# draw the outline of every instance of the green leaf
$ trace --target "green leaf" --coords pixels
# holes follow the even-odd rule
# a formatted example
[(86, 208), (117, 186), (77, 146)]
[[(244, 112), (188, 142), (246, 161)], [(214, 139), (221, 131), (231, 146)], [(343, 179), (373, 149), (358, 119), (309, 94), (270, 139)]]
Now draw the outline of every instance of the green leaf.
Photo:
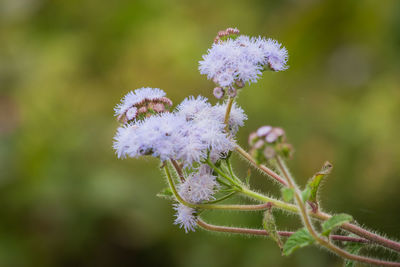
[(294, 190), (291, 188), (284, 187), (286, 188), (282, 188), (282, 190), (281, 190), (284, 201), (289, 202), (293, 199), (294, 194)]
[[(347, 251), (352, 254), (359, 254), (360, 250), (365, 246), (365, 244), (356, 242), (347, 242), (345, 249)], [(354, 267), (356, 263), (353, 261), (346, 260), (345, 263), (345, 267)]]
[(301, 192), (303, 202), (305, 202), (309, 200), (311, 196), (311, 189), (309, 187), (305, 187), (307, 188)]
[(263, 221), (263, 225), (264, 229), (268, 232), (270, 237), (276, 242), (281, 250), (282, 250), (282, 243), (279, 235), (277, 231), (274, 217), (271, 209), (269, 209), (265, 211)]
[(175, 198), (172, 191), (170, 187), (167, 187), (165, 188), (161, 191), (159, 193), (158, 192), (156, 196), (162, 198), (169, 200), (175, 200)]
[(349, 222), (353, 220), (353, 218), (351, 215), (345, 214), (338, 214), (333, 216), (322, 224), (322, 234), (326, 236), (329, 236), (330, 232), (336, 227), (338, 227), (345, 223)]
[(315, 174), (308, 182), (306, 188), (308, 188), (310, 191), (310, 195), (308, 199), (307, 200), (314, 202), (318, 201), (317, 200), (317, 195), (320, 184), (324, 177), (325, 178), (330, 173), (333, 167), (332, 163), (326, 162), (325, 163), (320, 171)]
[(294, 251), (299, 248), (306, 247), (304, 246), (311, 245), (314, 241), (314, 240), (310, 233), (304, 228), (302, 228), (290, 236), (285, 243), (283, 249), (283, 254), (287, 256), (291, 254)]

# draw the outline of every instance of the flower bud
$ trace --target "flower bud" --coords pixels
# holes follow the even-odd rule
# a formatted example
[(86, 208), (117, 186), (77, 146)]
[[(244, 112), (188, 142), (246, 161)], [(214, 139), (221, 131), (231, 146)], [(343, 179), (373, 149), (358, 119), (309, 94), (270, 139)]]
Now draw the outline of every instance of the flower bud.
[(227, 93), (229, 97), (233, 98), (236, 97), (237, 93), (237, 89), (231, 86), (229, 87), (228, 88)]
[(221, 87), (215, 87), (213, 91), (214, 96), (218, 99), (224, 98), (223, 97), (225, 94), (225, 92), (223, 88)]
[(153, 110), (158, 113), (164, 112), (165, 111), (165, 107), (164, 104), (160, 103), (157, 103), (153, 106)]
[(136, 107), (131, 107), (131, 108), (127, 110), (126, 115), (127, 120), (130, 121), (135, 119), (138, 113), (138, 111)]
[(238, 88), (243, 88), (245, 84), (242, 80), (235, 80), (235, 84), (236, 84)]
[(261, 164), (265, 163), (269, 160), (279, 155), (285, 158), (290, 158), (293, 153), (293, 149), (291, 145), (286, 142), (285, 133), (283, 129), (279, 127), (265, 126), (261, 126), (257, 131), (250, 134), (249, 136), (250, 154), (254, 157), (257, 162)]

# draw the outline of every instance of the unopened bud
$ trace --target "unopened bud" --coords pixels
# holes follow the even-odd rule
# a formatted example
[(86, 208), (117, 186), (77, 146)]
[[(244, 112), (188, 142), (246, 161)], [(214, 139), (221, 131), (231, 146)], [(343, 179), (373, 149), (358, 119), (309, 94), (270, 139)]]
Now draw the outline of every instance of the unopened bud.
[(270, 126), (264, 126), (260, 127), (257, 131), (257, 134), (259, 137), (263, 137), (267, 135), (272, 129), (272, 127)]
[(236, 28), (227, 28), (226, 31), (228, 34), (236, 34), (236, 35), (240, 33), (240, 31)]
[(169, 98), (165, 97), (162, 97), (158, 100), (161, 102), (170, 107), (171, 107), (173, 103), (172, 102)]
[(225, 92), (223, 88), (221, 87), (215, 87), (213, 91), (214, 96), (218, 99), (224, 98), (223, 97), (225, 94)]
[(227, 93), (231, 98), (236, 97), (237, 93), (237, 89), (231, 86), (230, 86), (227, 91)]
[(138, 109), (138, 113), (141, 114), (146, 113), (147, 112), (147, 108), (145, 107), (141, 107)]
[(256, 132), (252, 132), (249, 136), (248, 141), (249, 145), (252, 146), (254, 145), (256, 140), (258, 137)]
[(285, 158), (290, 158), (293, 153), (293, 149), (291, 145), (286, 142), (285, 132), (282, 128), (269, 126), (263, 126), (257, 129), (257, 131), (250, 134), (248, 140), (250, 147), (250, 153), (258, 163), (264, 163), (278, 155), (282, 156)]
[(242, 80), (235, 80), (235, 84), (236, 84), (238, 88), (243, 88), (245, 84)]
[(138, 113), (138, 111), (136, 107), (132, 107), (128, 109), (126, 113), (126, 117), (128, 121), (135, 119)]
[(275, 157), (276, 153), (275, 149), (273, 147), (269, 146), (268, 146), (264, 149), (263, 153), (266, 159), (271, 159)]
[(219, 31), (218, 33), (218, 37), (223, 37), (229, 34), (227, 32), (223, 30), (224, 31)]
[(259, 140), (254, 144), (253, 148), (255, 149), (259, 149), (264, 146), (265, 142), (264, 141), (260, 139), (261, 140)]
[(153, 110), (159, 113), (166, 111), (165, 110), (165, 108), (164, 104), (161, 103), (157, 103), (153, 106)]

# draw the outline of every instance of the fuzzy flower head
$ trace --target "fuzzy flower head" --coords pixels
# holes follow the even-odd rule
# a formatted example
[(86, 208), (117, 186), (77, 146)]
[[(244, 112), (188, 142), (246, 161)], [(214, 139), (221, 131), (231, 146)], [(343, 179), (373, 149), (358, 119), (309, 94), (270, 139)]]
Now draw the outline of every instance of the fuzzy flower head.
[[(179, 187), (179, 195), (186, 201), (192, 203), (199, 203), (210, 200), (215, 199), (213, 196), (218, 188), (219, 190), (219, 185), (216, 180), (216, 177), (212, 175), (211, 170), (208, 165), (201, 165), (196, 172), (191, 173), (186, 179)], [(197, 218), (194, 209), (186, 206), (182, 204), (174, 204), (174, 208), (176, 211), (176, 215), (175, 224), (177, 224), (184, 228), (186, 233), (190, 231), (194, 231), (197, 223)]]
[[(118, 128), (117, 133), (114, 138), (114, 148), (119, 158), (130, 157), (136, 158), (143, 156), (151, 156), (156, 157), (163, 161), (170, 159), (178, 160), (182, 163), (184, 167), (192, 167), (194, 163), (199, 163), (205, 159), (209, 154), (214, 162), (225, 155), (230, 151), (234, 149), (235, 142), (233, 135), (239, 126), (243, 125), (243, 121), (246, 117), (243, 112), (239, 107), (233, 106), (229, 123), (231, 131), (226, 132), (224, 122), (224, 107), (221, 105), (212, 106), (205, 97), (198, 96), (197, 98), (191, 97), (185, 99), (177, 108), (175, 112), (164, 112), (152, 114), (141, 119), (136, 119)], [(130, 112), (124, 112), (125, 116)], [(124, 99), (123, 103), (128, 102)]]
[(260, 37), (237, 36), (238, 30), (236, 34), (232, 34), (219, 35), (217, 40), (203, 57), (199, 64), (199, 69), (201, 74), (207, 75), (208, 79), (212, 79), (216, 84), (222, 87), (243, 87), (245, 83), (256, 83), (261, 76), (263, 71), (267, 69), (275, 71), (282, 71), (287, 69), (287, 64), (288, 54), (286, 49), (281, 44), (274, 40)]
[(201, 203), (202, 201), (206, 201), (214, 199), (213, 195), (219, 186), (216, 180), (216, 177), (212, 175), (211, 170), (207, 165), (201, 165), (197, 171), (190, 174), (183, 183), (179, 186), (179, 194), (187, 201), (191, 203)]
[(176, 218), (174, 224), (178, 224), (182, 229), (183, 227), (186, 233), (190, 231), (195, 231), (195, 229), (197, 225), (197, 218), (195, 214), (197, 212), (192, 208), (188, 207), (182, 204), (174, 204), (174, 208), (176, 211)]
[(115, 114), (118, 120), (124, 124), (156, 114), (162, 113), (169, 110), (172, 105), (172, 101), (165, 97), (166, 93), (162, 90), (157, 88), (153, 88), (145, 87), (147, 88), (142, 88), (132, 91), (125, 95), (120, 104), (116, 106), (115, 110)]

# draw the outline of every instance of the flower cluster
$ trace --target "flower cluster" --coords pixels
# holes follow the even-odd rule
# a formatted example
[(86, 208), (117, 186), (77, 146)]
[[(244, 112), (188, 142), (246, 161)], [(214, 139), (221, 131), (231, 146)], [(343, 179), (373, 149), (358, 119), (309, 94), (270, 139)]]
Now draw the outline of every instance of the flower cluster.
[(290, 157), (293, 152), (292, 146), (287, 143), (285, 133), (283, 129), (279, 127), (265, 126), (261, 126), (257, 131), (250, 134), (249, 136), (250, 154), (260, 163), (264, 162), (275, 157), (277, 153), (285, 157)]
[[(220, 187), (216, 180), (216, 177), (212, 175), (211, 168), (207, 165), (201, 165), (197, 171), (198, 172), (191, 173), (184, 182), (180, 185), (179, 189), (179, 193), (182, 198), (186, 201), (195, 204), (214, 199), (213, 194), (216, 192), (214, 191)], [(185, 229), (185, 232), (188, 232), (189, 230), (194, 231), (197, 222), (196, 215), (196, 210), (192, 208), (186, 206), (182, 204), (175, 204), (173, 208), (177, 211), (176, 216), (175, 224), (178, 224)]]
[(201, 74), (207, 75), (208, 79), (212, 79), (215, 83), (222, 87), (230, 87), (235, 85), (240, 88), (246, 83), (257, 82), (264, 70), (268, 68), (274, 71), (282, 71), (287, 69), (287, 64), (288, 54), (286, 48), (275, 40), (271, 39), (266, 39), (262, 37), (251, 37), (243, 35), (236, 37), (236, 32), (231, 38), (227, 38), (225, 34), (226, 40), (220, 39), (209, 49), (207, 54), (203, 56), (203, 60), (199, 62), (199, 69)]
[[(178, 160), (182, 162), (184, 166), (192, 166), (195, 162), (199, 163), (208, 156), (215, 161), (234, 148), (234, 141), (233, 136), (247, 118), (242, 109), (234, 105), (231, 111), (232, 115), (229, 121), (229, 133), (225, 132), (224, 117), (225, 116), (226, 104), (220, 104), (213, 106), (209, 103), (206, 98), (200, 96), (196, 98), (192, 97), (187, 98), (177, 107), (176, 111), (153, 114), (142, 119), (137, 119), (118, 128), (115, 138), (114, 147), (119, 157), (125, 157), (127, 156), (135, 158), (140, 156), (149, 155), (160, 158), (163, 161), (170, 159)], [(123, 99), (123, 104), (117, 107), (117, 111), (121, 114), (126, 113), (127, 106), (132, 105), (135, 99), (133, 96), (141, 96), (142, 89), (130, 93)], [(164, 98), (165, 93), (159, 89), (155, 89), (157, 96), (157, 102), (160, 98)]]
[(165, 92), (160, 89), (156, 88), (148, 88), (141, 88), (130, 92), (122, 99), (121, 104), (117, 105), (115, 109), (115, 113), (117, 117), (117, 119), (123, 123), (131, 122), (135, 120), (135, 119), (147, 117), (156, 114), (168, 111), (168, 110), (172, 105), (172, 101), (165, 97)]

